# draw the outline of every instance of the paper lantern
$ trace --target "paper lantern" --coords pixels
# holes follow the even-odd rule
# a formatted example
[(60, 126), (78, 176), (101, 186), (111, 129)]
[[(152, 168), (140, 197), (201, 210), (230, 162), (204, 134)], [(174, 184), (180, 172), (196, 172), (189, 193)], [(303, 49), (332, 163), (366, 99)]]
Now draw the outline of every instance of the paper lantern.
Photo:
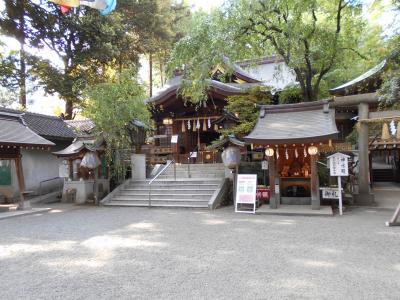
[(307, 154), (306, 147), (304, 147), (304, 152), (303, 150), (304, 157), (307, 157)]
[(217, 131), (218, 131), (218, 125), (216, 124), (214, 124), (214, 130)]
[(315, 146), (310, 146), (308, 149), (308, 154), (311, 155), (316, 155), (318, 152), (318, 148)]
[(184, 132), (186, 131), (185, 123), (183, 120), (182, 123), (181, 131)]
[(200, 129), (200, 123), (199, 119), (197, 119), (196, 128), (199, 129)]
[(208, 128), (211, 128), (211, 121), (209, 117), (208, 120)]
[(274, 149), (272, 148), (267, 148), (265, 151), (265, 155), (268, 157), (272, 157), (274, 154)]
[(289, 158), (288, 151), (286, 147), (285, 156), (286, 160), (290, 159)]
[(191, 128), (191, 123), (189, 119), (187, 122), (187, 127), (189, 131)]
[(299, 154), (298, 156), (298, 151), (296, 147), (295, 150), (295, 157), (298, 158)]
[(207, 126), (205, 118), (203, 121), (203, 131), (207, 131)]

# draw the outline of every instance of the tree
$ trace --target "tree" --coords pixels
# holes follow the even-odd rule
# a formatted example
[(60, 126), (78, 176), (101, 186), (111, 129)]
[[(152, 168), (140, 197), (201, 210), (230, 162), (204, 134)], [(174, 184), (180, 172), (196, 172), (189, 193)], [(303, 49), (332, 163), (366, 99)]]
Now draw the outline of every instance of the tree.
[(247, 95), (243, 95), (229, 96), (227, 100), (228, 104), (226, 108), (229, 112), (238, 115), (240, 119), (240, 124), (231, 129), (221, 131), (225, 135), (233, 134), (238, 137), (248, 134), (253, 129), (258, 118), (259, 110), (258, 105), (266, 105), (271, 103), (271, 95), (263, 88), (257, 87), (251, 89)]
[(126, 31), (132, 36), (136, 38), (135, 43), (129, 42), (121, 47), (126, 51), (121, 53), (129, 56), (129, 53), (134, 53), (145, 54), (149, 63), (149, 94), (152, 95), (153, 82), (154, 78), (153, 69), (158, 70), (160, 77), (160, 85), (163, 85), (165, 78), (165, 70), (164, 66), (169, 57), (172, 46), (181, 35), (183, 28), (181, 24), (189, 15), (189, 8), (184, 1), (180, 2), (169, 0), (142, 0), (138, 1), (120, 0), (118, 10), (121, 14)]
[(150, 114), (144, 101), (145, 97), (145, 93), (143, 87), (139, 84), (138, 79), (134, 76), (135, 72), (124, 70), (120, 73), (118, 73), (106, 82), (90, 86), (85, 91), (84, 115), (89, 118), (95, 123), (97, 132), (102, 133), (108, 145), (108, 149), (112, 151), (120, 149), (131, 149), (129, 134), (129, 122), (134, 118), (148, 125), (150, 124)]
[[(198, 81), (206, 78), (213, 67), (220, 62), (219, 56), (225, 54), (233, 57), (232, 61), (241, 58), (246, 58), (274, 53), (280, 55), (288, 66), (294, 70), (301, 89), (304, 102), (319, 99), (321, 81), (341, 62), (348, 53), (358, 54), (357, 49), (364, 23), (361, 14), (361, 5), (355, 1), (335, 0), (337, 1), (319, 0), (296, 1), (292, 0), (231, 0), (218, 12), (214, 12), (209, 16), (203, 17), (187, 36), (180, 41), (175, 48), (174, 53), (173, 66), (177, 66), (187, 60), (186, 76), (189, 80), (189, 85), (199, 85)], [(190, 97), (190, 89), (183, 88), (183, 94)], [(209, 55), (208, 59), (214, 66), (207, 62), (205, 53)], [(212, 48), (207, 50), (203, 48)]]
[[(26, 62), (26, 55), (25, 46), (27, 33), (26, 18), (26, 11), (32, 11), (33, 5), (25, 0), (11, 0), (9, 1), (5, 1), (5, 9), (0, 17), (0, 29), (1, 33), (8, 36), (16, 39), (20, 43), (19, 58), (15, 55), (7, 57), (5, 62), (2, 60), (1, 70), (2, 81), (9, 83), (5, 86), (10, 89), (10, 93), (15, 93), (15, 89), (19, 88), (19, 100), (20, 104), (24, 109), (26, 106), (26, 81), (27, 77)], [(6, 71), (10, 76), (8, 81), (3, 79), (8, 77)]]

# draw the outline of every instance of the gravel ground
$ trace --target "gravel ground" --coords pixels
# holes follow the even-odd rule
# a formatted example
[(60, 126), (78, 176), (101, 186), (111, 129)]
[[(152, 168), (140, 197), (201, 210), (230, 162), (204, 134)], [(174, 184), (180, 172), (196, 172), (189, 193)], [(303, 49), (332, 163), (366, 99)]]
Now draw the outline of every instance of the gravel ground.
[(350, 299), (400, 299), (400, 227), (385, 227), (383, 223), (390, 218), (392, 212), (387, 210), (353, 209), (341, 217), (298, 217), (234, 214), (231, 208), (220, 209), (212, 213), (208, 211), (132, 208), (79, 207), (53, 203), (51, 212), (9, 219), (0, 221), (0, 299)]

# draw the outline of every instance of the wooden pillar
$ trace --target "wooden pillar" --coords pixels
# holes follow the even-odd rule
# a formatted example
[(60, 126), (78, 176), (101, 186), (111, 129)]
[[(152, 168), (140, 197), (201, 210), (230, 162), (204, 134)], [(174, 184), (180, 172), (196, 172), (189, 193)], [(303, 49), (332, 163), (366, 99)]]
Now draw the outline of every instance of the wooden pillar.
[[(373, 195), (370, 193), (369, 176), (369, 143), (368, 128), (368, 124), (364, 122), (358, 122), (358, 139), (359, 161), (359, 172), (358, 176), (359, 194), (355, 198), (355, 203), (363, 205), (371, 205), (374, 201)], [(369, 115), (369, 108), (367, 103), (360, 103), (358, 106), (358, 112), (359, 120), (368, 119)]]
[(311, 208), (314, 210), (319, 210), (320, 208), (319, 184), (317, 166), (317, 161), (318, 155), (310, 155), (311, 180)]
[(277, 200), (278, 195), (275, 194), (275, 179), (276, 171), (275, 160), (274, 155), (268, 157), (268, 165), (269, 175), (270, 195), (270, 208), (273, 209), (277, 209), (278, 207), (278, 198)]
[(18, 156), (18, 157), (14, 159), (16, 168), (16, 172), (18, 181), (19, 190), (20, 198), (20, 202), (17, 209), (21, 210), (30, 209), (30, 203), (29, 201), (25, 201), (25, 195), (24, 197), (25, 189), (25, 182), (23, 173), (23, 169), (21, 160), (21, 156)]

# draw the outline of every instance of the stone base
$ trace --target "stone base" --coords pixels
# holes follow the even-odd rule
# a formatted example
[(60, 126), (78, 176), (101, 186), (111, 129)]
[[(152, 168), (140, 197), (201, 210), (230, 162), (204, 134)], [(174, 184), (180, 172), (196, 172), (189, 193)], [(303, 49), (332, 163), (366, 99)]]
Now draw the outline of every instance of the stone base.
[(364, 205), (366, 206), (375, 204), (375, 198), (374, 194), (368, 193), (361, 193), (357, 194), (354, 194), (354, 204), (357, 205)]
[(29, 200), (24, 200), (26, 201), (21, 202), (18, 204), (18, 208), (16, 209), (21, 210), (31, 210), (32, 208)]

